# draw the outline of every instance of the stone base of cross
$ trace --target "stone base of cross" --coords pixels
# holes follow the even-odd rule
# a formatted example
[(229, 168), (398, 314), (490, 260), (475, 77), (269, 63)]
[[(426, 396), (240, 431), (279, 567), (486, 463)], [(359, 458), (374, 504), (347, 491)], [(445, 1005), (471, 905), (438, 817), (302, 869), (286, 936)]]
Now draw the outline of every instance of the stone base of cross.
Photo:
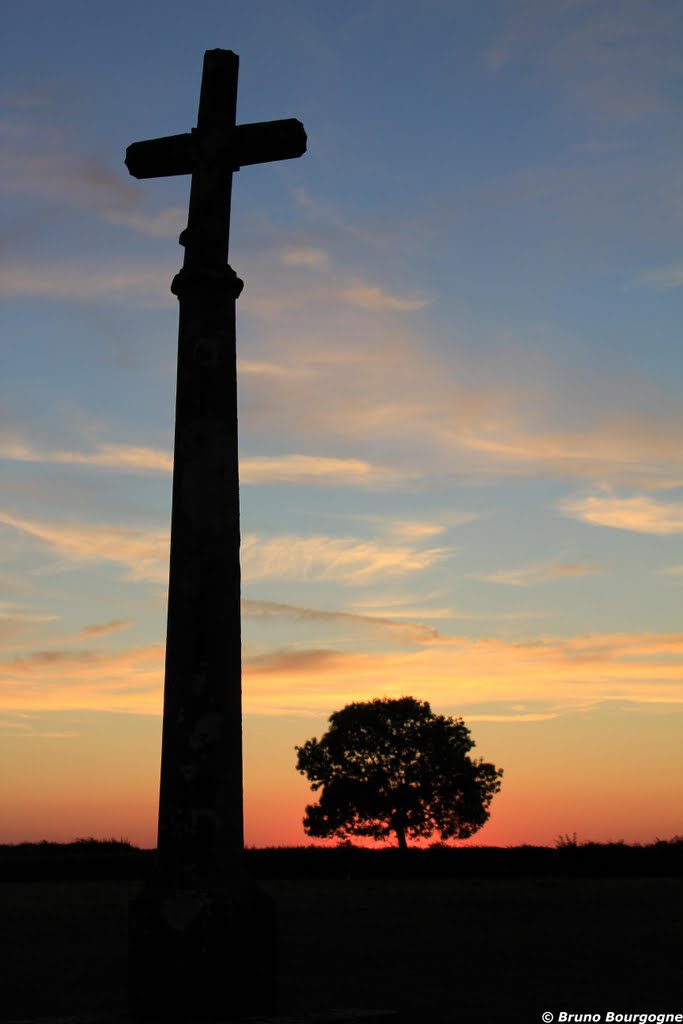
[(231, 1020), (258, 1012), (274, 1012), (276, 1005), (276, 932), (275, 907), (272, 898), (250, 878), (241, 877), (219, 887), (155, 892), (152, 885), (129, 909), (129, 1005), (135, 1016), (158, 1021)]

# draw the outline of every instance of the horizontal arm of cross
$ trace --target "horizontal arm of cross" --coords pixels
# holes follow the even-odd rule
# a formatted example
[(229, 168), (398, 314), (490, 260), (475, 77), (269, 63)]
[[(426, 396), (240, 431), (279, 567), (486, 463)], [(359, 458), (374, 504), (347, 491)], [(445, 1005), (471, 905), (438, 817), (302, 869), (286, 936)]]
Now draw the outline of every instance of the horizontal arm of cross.
[(283, 119), (274, 121), (235, 126), (220, 141), (199, 131), (133, 143), (127, 148), (125, 163), (131, 175), (139, 179), (192, 173), (203, 158), (225, 164), (227, 170), (236, 171), (242, 166), (298, 157), (306, 152), (307, 137), (302, 123), (296, 119)]

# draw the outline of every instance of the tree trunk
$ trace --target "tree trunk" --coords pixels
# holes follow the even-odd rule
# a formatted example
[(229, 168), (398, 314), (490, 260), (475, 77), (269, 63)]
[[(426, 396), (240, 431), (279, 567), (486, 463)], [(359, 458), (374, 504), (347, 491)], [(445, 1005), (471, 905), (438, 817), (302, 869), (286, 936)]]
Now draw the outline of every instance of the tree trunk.
[(404, 828), (400, 825), (395, 825), (394, 828), (397, 836), (398, 844), (398, 848), (403, 851), (407, 850), (407, 845)]

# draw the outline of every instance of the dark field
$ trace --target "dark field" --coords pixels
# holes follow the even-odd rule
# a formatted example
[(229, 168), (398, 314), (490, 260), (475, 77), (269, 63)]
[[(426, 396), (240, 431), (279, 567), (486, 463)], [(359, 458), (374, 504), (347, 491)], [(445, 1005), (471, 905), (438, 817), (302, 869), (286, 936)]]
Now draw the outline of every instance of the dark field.
[[(450, 879), (279, 879), (262, 882), (279, 903), (281, 1011), (357, 1006), (399, 1009), (403, 1024), (443, 1024), (485, 1021), (540, 1021), (542, 1011), (605, 1012), (682, 1012), (681, 940), (683, 917), (683, 879), (670, 877), (604, 878), (515, 877)], [(126, 903), (140, 888), (139, 881), (44, 882), (0, 883), (1, 944), (0, 1020), (63, 1014), (102, 1013), (125, 1009)]]

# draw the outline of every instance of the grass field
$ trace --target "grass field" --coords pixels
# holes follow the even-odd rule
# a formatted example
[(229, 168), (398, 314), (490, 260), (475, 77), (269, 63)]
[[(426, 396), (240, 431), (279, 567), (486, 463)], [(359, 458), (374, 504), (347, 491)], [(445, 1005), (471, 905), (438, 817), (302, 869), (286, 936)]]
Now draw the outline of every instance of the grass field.
[[(683, 881), (679, 878), (590, 879), (514, 878), (446, 880), (275, 880), (262, 883), (278, 901), (280, 925), (279, 956), (281, 1012), (357, 1005), (399, 1009), (403, 1024), (435, 1024), (488, 1021), (540, 1021), (542, 1011), (603, 1012), (682, 1011), (681, 940), (683, 917)], [(125, 1008), (126, 917), (128, 900), (140, 890), (139, 882), (73, 882), (7, 883), (0, 885), (1, 949), (0, 1020), (55, 1014), (117, 1011)]]

